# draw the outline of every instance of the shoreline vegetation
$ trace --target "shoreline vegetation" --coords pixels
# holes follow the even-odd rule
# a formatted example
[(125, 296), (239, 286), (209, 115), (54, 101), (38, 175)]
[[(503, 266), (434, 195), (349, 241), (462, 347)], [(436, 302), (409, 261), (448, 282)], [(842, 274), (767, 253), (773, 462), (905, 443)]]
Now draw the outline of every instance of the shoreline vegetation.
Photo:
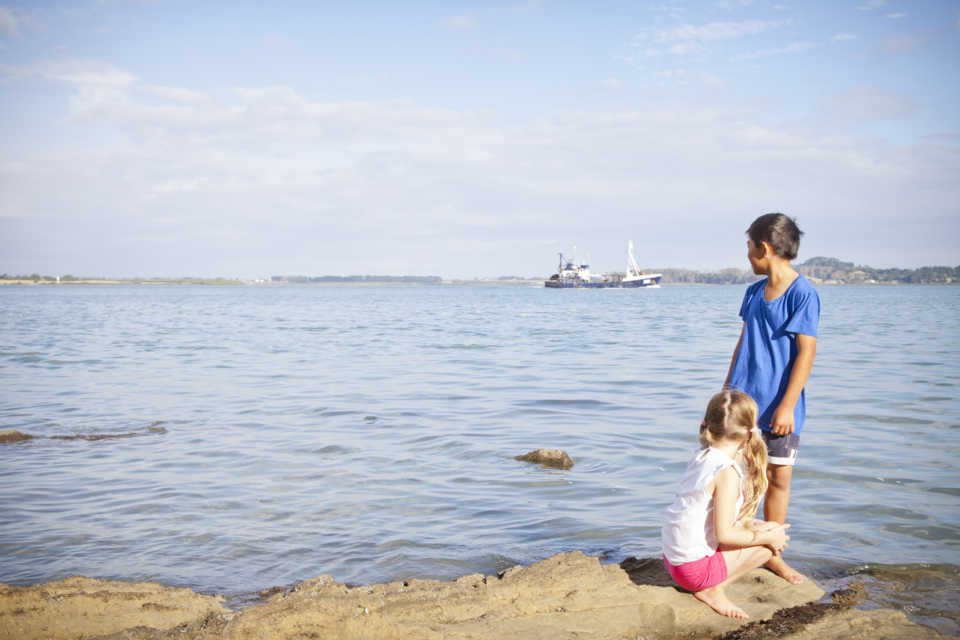
[[(540, 285), (547, 278), (507, 276), (497, 278), (445, 279), (438, 276), (328, 276), (311, 277), (298, 275), (276, 276), (262, 279), (198, 278), (192, 277), (170, 278), (107, 278), (39, 275), (35, 273), (28, 276), (0, 274), (0, 285), (73, 285), (96, 284), (121, 285), (205, 285), (220, 286), (309, 284), (314, 285), (446, 285), (521, 286)], [(825, 257), (814, 257), (793, 267), (815, 284), (960, 284), (960, 267), (930, 266), (917, 269), (878, 269)], [(748, 271), (734, 268), (706, 272), (677, 268), (643, 269), (648, 273), (659, 273), (663, 275), (661, 285), (701, 284), (718, 285), (730, 284), (741, 285), (757, 282), (761, 278)]]

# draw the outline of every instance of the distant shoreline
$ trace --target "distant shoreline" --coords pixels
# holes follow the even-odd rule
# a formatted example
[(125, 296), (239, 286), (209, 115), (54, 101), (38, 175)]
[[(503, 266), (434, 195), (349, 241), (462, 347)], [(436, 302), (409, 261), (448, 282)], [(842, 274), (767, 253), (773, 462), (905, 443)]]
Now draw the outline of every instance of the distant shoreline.
[[(62, 286), (114, 285), (125, 286), (237, 286), (280, 287), (295, 286), (348, 287), (391, 286), (414, 287), (475, 286), (507, 287), (512, 286), (543, 286), (544, 280), (445, 280), (439, 283), (383, 282), (261, 282), (241, 280), (207, 280), (189, 281), (173, 280), (165, 281), (109, 279), (80, 279), (59, 282), (44, 280), (37, 281), (28, 279), (0, 279), (0, 286)], [(863, 282), (852, 283), (836, 282), (812, 282), (816, 286), (947, 286), (960, 285), (958, 281), (948, 283)], [(683, 282), (665, 283), (661, 282), (661, 287), (685, 286), (749, 286), (741, 283), (707, 283)]]

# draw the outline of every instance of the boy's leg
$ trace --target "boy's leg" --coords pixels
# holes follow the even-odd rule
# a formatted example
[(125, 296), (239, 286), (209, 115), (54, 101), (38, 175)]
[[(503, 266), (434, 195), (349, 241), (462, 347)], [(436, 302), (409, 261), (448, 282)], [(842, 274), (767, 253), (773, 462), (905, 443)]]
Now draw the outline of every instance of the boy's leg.
[(722, 551), (727, 567), (727, 579), (716, 586), (693, 593), (696, 598), (703, 602), (722, 615), (729, 617), (745, 619), (749, 617), (745, 612), (734, 604), (725, 594), (725, 588), (750, 571), (757, 568), (773, 556), (772, 552), (768, 547), (748, 547)]
[[(768, 464), (767, 470), (768, 486), (763, 505), (764, 520), (777, 522), (781, 524), (785, 524), (790, 492), (790, 484), (792, 476), (792, 465)], [(798, 585), (802, 583), (804, 577), (791, 567), (779, 556), (774, 556), (764, 565), (792, 584)]]

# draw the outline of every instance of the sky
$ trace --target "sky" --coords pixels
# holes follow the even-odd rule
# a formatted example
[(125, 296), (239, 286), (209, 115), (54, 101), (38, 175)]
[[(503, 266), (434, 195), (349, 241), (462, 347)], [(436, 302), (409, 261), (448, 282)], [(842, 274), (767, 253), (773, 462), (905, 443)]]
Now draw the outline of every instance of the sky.
[(625, 269), (628, 239), (642, 268), (748, 269), (744, 231), (761, 213), (781, 212), (795, 218), (805, 233), (798, 260), (821, 255), (879, 268), (960, 265), (960, 0), (723, 0), (636, 2), (626, 0), (469, 2), (119, 0), (57, 3), (41, 1), (0, 5), (0, 273), (116, 277), (197, 277), (262, 278), (277, 275), (438, 275), (445, 278), (544, 277), (556, 271), (558, 253), (587, 255), (595, 273)]

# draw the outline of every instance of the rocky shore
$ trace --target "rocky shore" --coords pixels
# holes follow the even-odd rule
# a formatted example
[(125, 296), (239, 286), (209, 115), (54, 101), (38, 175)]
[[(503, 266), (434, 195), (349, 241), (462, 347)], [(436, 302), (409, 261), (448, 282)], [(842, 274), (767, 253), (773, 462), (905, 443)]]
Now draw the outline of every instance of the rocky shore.
[(766, 570), (753, 571), (728, 589), (728, 595), (751, 616), (750, 622), (724, 618), (671, 584), (661, 561), (628, 559), (619, 565), (602, 565), (597, 558), (574, 552), (555, 556), (526, 567), (518, 566), (494, 576), (469, 575), (448, 583), (425, 579), (349, 588), (325, 574), (304, 582), (289, 591), (277, 588), (260, 593), (265, 601), (235, 612), (225, 607), (223, 596), (211, 596), (149, 582), (131, 584), (78, 577), (27, 587), (0, 585), (0, 639), (111, 640), (306, 638), (349, 640), (507, 639), (512, 640), (677, 638), (681, 637), (738, 639), (783, 638), (806, 639), (855, 638), (886, 639), (944, 638), (931, 629), (909, 622), (902, 613), (880, 609), (861, 611), (851, 607), (857, 600), (856, 592), (835, 593), (832, 605), (818, 602), (825, 593), (810, 580), (794, 587)]

